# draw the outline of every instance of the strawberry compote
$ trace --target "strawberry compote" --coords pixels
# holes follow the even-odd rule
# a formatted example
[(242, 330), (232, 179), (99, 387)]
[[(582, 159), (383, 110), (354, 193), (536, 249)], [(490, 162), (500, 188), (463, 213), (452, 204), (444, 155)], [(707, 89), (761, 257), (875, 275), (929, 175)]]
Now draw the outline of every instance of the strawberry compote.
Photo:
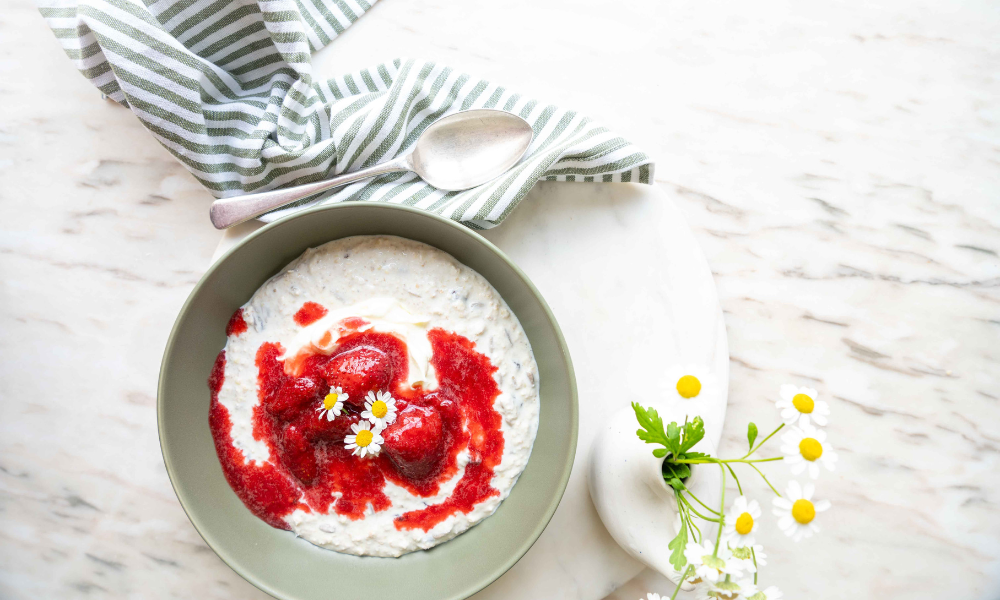
[[(296, 355), (296, 365), (285, 365), (281, 344), (267, 340), (255, 347), (258, 402), (253, 409), (253, 439), (266, 444), (271, 457), (265, 462), (248, 461), (232, 441), (229, 413), (218, 397), (225, 379), (226, 351), (220, 353), (208, 383), (212, 394), (209, 423), (226, 479), (245, 505), (256, 515), (276, 528), (289, 528), (286, 517), (296, 510), (335, 514), (357, 521), (391, 508), (392, 502), (386, 488), (391, 483), (420, 498), (438, 497), (457, 476), (457, 482), (444, 498), (393, 517), (396, 530), (430, 530), (453, 514), (469, 512), (479, 503), (500, 493), (490, 485), (505, 450), (501, 416), (493, 406), (501, 392), (493, 376), (497, 369), (470, 339), (437, 327), (427, 332), (437, 384), (434, 390), (407, 384), (409, 355), (406, 342), (395, 334), (365, 328), (367, 321), (356, 317), (341, 322), (332, 352)], [(384, 442), (379, 453), (362, 458), (345, 448), (345, 438), (362, 419), (366, 395), (376, 392), (389, 392), (395, 401), (396, 419), (381, 432)], [(348, 396), (339, 416), (329, 420), (323, 410), (324, 399), (336, 387)], [(328, 313), (323, 306), (310, 301), (294, 317), (299, 325), (306, 326)], [(247, 328), (240, 310), (236, 312), (227, 332), (232, 338), (245, 334)]]

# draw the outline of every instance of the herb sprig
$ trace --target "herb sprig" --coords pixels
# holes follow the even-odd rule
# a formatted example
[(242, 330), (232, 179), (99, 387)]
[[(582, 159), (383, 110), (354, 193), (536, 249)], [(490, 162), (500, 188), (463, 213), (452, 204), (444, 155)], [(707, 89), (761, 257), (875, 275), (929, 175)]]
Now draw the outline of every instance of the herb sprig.
[[(785, 426), (780, 425), (755, 446), (758, 430), (756, 423), (749, 423), (747, 433), (749, 451), (743, 457), (735, 459), (721, 459), (702, 452), (691, 451), (705, 436), (704, 420), (699, 415), (680, 424), (674, 421), (665, 426), (662, 419), (654, 408), (631, 403), (640, 427), (635, 433), (644, 443), (660, 446), (652, 450), (654, 458), (665, 458), (661, 469), (666, 483), (673, 489), (681, 523), (678, 533), (669, 543), (671, 565), (681, 573), (681, 579), (685, 580), (691, 575), (692, 567), (688, 564), (684, 551), (689, 539), (702, 543), (702, 533), (694, 521), (694, 517), (717, 524), (718, 530), (716, 537), (713, 558), (718, 555), (725, 518), (725, 485), (727, 472), (732, 475), (742, 496), (742, 486), (732, 466), (733, 462), (749, 464), (764, 480), (776, 495), (781, 496), (754, 463), (782, 460), (782, 457), (752, 459), (748, 458)], [(691, 464), (718, 464), (722, 472), (722, 489), (719, 510), (713, 509), (692, 493), (684, 482), (691, 476)], [(670, 600), (675, 598), (680, 588), (679, 584)], [(727, 574), (725, 581), (730, 581)]]

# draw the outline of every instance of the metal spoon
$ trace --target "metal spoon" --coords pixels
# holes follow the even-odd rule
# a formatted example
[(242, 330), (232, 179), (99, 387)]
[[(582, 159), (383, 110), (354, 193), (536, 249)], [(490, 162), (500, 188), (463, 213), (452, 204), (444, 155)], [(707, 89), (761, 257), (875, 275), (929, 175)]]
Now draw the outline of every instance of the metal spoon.
[(210, 210), (211, 221), (216, 228), (224, 229), (251, 219), (274, 209), (317, 193), (363, 179), (391, 172), (411, 171), (436, 188), (448, 191), (464, 190), (483, 184), (500, 175), (519, 161), (527, 150), (533, 135), (531, 125), (517, 115), (498, 110), (476, 109), (456, 113), (437, 120), (422, 133), (410, 151), (390, 161), (326, 180), (283, 189), (216, 200)]

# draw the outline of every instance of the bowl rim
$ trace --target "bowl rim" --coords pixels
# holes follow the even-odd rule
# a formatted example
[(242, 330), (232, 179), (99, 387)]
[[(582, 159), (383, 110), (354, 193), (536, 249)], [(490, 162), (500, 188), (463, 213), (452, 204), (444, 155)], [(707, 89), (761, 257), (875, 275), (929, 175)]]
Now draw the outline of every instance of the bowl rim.
[(573, 467), (578, 443), (579, 417), (578, 389), (572, 358), (559, 324), (545, 299), (527, 275), (499, 248), (474, 230), (460, 223), (425, 210), (394, 204), (366, 202), (342, 202), (311, 207), (292, 213), (265, 225), (245, 237), (212, 262), (192, 289), (178, 312), (163, 350), (157, 384), (157, 432), (162, 459), (175, 496), (189, 522), (201, 538), (226, 565), (253, 586), (276, 598), (283, 599), (291, 598), (262, 581), (252, 572), (244, 568), (206, 536), (191, 515), (191, 510), (182, 498), (175, 481), (175, 470), (166, 448), (164, 424), (164, 400), (168, 359), (174, 348), (182, 319), (196, 296), (212, 274), (245, 245), (296, 219), (308, 218), (317, 212), (366, 208), (398, 211), (426, 217), (452, 228), (484, 246), (508, 266), (527, 287), (540, 305), (548, 321), (552, 324), (558, 346), (567, 369), (570, 401), (570, 442), (565, 463), (559, 476), (557, 493), (551, 498), (542, 518), (523, 544), (495, 569), (459, 595), (444, 600), (455, 600), (468, 598), (489, 586), (514, 566), (536, 542), (551, 520), (565, 493)]

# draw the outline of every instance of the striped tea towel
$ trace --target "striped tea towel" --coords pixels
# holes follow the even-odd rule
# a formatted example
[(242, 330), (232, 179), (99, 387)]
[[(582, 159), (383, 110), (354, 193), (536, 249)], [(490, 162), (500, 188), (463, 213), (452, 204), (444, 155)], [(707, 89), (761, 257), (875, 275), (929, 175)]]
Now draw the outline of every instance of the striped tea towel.
[(411, 174), (390, 174), (359, 182), (263, 216), (267, 222), (307, 204), (350, 201), (381, 201), (415, 206), (481, 229), (496, 226), (512, 211), (537, 180), (652, 182), (652, 160), (624, 139), (573, 111), (537, 102), (498, 85), (423, 60), (398, 60), (323, 81), (313, 81), (310, 52), (327, 45), (371, 6), (367, 0), (42, 0), (40, 11), (78, 69), (109, 98), (128, 107), (157, 138), (218, 198), (316, 181), (385, 161), (407, 150), (430, 123), (447, 114), (471, 108), (496, 108), (518, 114), (532, 123), (535, 137), (524, 160), (496, 180), (464, 192), (442, 192)]

